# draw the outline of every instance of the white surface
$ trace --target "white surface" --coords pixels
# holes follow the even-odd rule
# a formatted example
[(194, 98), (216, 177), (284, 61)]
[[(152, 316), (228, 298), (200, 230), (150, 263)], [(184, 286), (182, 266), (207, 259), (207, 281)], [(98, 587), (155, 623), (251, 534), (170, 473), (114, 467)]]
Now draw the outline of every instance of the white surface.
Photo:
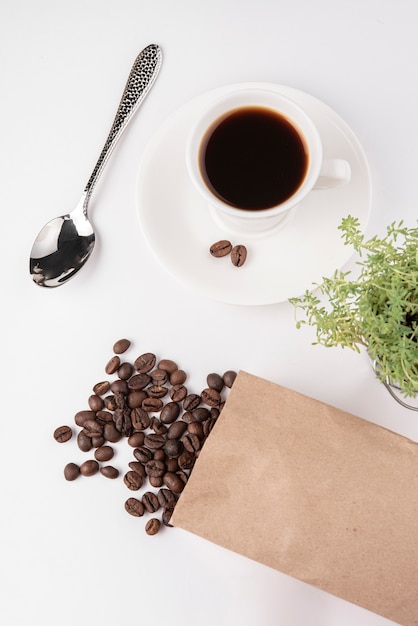
[[(140, 165), (137, 183), (137, 208), (141, 228), (152, 250), (167, 270), (192, 290), (230, 304), (261, 305), (278, 303), (303, 292), (323, 276), (332, 273), (351, 257), (352, 251), (343, 243), (338, 227), (343, 217), (350, 214), (358, 218), (362, 228), (366, 228), (371, 204), (371, 185), (369, 167), (362, 148), (354, 134), (344, 121), (324, 103), (301, 91), (273, 84), (263, 84), (259, 87), (290, 97), (308, 113), (320, 132), (325, 160), (338, 156), (351, 164), (351, 179), (349, 183), (332, 189), (315, 190), (287, 215), (280, 224), (267, 231), (254, 233), (242, 232), (233, 224), (224, 225), (195, 188), (187, 171), (185, 154), (189, 131), (206, 104), (236, 88), (229, 86), (206, 92), (184, 105), (164, 122), (146, 147)], [(215, 259), (209, 255), (210, 244), (223, 239), (230, 239), (234, 245), (238, 243), (246, 245), (248, 254), (245, 266), (237, 270), (227, 258)], [(255, 84), (242, 86), (251, 89)]]
[[(176, 359), (190, 374), (190, 388), (202, 389), (207, 372), (241, 368), (352, 412), (417, 440), (417, 415), (398, 406), (374, 378), (365, 356), (311, 346), (312, 332), (295, 330), (292, 310), (288, 302), (260, 307), (225, 304), (194, 292), (171, 277), (155, 259), (141, 233), (134, 199), (138, 164), (150, 139), (168, 116), (204, 91), (237, 82), (266, 81), (297, 88), (325, 102), (345, 120), (363, 146), (371, 169), (373, 196), (368, 233), (382, 233), (387, 223), (402, 218), (414, 224), (417, 217), (416, 174), (418, 159), (418, 83), (416, 79), (418, 5), (415, 0), (213, 0), (204, 3), (193, 0), (74, 0), (66, 3), (53, 0), (3, 0), (0, 6), (1, 119), (0, 176), (2, 275), (2, 416), (1, 420), (0, 619), (6, 626), (108, 626), (140, 623), (180, 626), (307, 626), (385, 626), (387, 620), (175, 529), (148, 539), (141, 523), (124, 513), (125, 486), (96, 477), (67, 484), (61, 472), (66, 461), (86, 458), (72, 446), (60, 446), (51, 439), (54, 427), (70, 421), (75, 412), (86, 406), (92, 385), (101, 378), (114, 341), (123, 335), (133, 339), (133, 354), (152, 349), (160, 356)], [(155, 42), (163, 46), (164, 60), (159, 78), (113, 156), (91, 203), (91, 217), (100, 236), (93, 257), (79, 275), (63, 287), (43, 291), (28, 279), (28, 258), (34, 236), (48, 219), (74, 208), (106, 138), (132, 61), (143, 46)]]

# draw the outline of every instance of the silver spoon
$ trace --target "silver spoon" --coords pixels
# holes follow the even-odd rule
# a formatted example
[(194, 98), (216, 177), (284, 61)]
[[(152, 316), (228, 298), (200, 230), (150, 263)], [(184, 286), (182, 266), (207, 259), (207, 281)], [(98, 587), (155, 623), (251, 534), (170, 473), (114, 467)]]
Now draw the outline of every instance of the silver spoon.
[(117, 141), (154, 83), (160, 69), (162, 58), (161, 50), (158, 45), (152, 44), (142, 50), (136, 59), (131, 70), (111, 129), (100, 156), (76, 208), (68, 214), (55, 218), (47, 223), (39, 233), (33, 245), (30, 256), (30, 273), (34, 282), (42, 287), (54, 287), (62, 285), (81, 269), (92, 253), (95, 242), (95, 232), (87, 216), (87, 209), (92, 192)]

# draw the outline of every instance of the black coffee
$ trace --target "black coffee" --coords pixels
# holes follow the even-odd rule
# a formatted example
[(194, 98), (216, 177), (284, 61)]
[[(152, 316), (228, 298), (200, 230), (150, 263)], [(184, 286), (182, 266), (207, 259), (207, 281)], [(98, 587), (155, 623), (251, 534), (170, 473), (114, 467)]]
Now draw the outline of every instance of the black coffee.
[(248, 210), (260, 210), (273, 207), (283, 202), (293, 195), (303, 182), (308, 166), (308, 157), (304, 141), (291, 123), (283, 116), (270, 109), (255, 106), (237, 109), (224, 118), (214, 123), (207, 133), (202, 145), (200, 156), (200, 167), (202, 175), (207, 185), (216, 196), (231, 206)]

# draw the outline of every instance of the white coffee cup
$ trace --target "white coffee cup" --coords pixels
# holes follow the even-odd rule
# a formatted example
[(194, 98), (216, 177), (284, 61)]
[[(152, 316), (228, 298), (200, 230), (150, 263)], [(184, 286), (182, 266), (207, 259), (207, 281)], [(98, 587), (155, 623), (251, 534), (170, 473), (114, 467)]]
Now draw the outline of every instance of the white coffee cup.
[[(320, 135), (314, 123), (306, 112), (293, 100), (277, 92), (263, 88), (238, 89), (216, 99), (208, 105), (192, 128), (188, 139), (186, 151), (186, 161), (189, 174), (195, 186), (207, 203), (214, 219), (226, 231), (240, 233), (254, 234), (261, 233), (284, 224), (291, 213), (309, 193), (316, 189), (327, 189), (350, 182), (351, 168), (347, 161), (337, 158), (323, 159), (323, 149)], [(288, 196), (270, 205), (253, 207), (243, 206), (233, 198), (228, 197), (214, 185), (207, 167), (208, 146), (212, 145), (214, 134), (221, 125), (230, 122), (231, 116), (244, 113), (250, 115), (272, 115), (291, 127), (290, 131), (295, 134), (304, 154), (304, 169), (297, 184)], [(228, 183), (229, 169), (233, 168), (232, 158), (219, 167), (220, 173)], [(245, 124), (244, 131), (237, 136), (242, 143), (236, 151), (240, 157), (247, 147), (245, 140)], [(243, 175), (242, 183), (246, 190), (246, 183), (251, 179), (252, 165), (250, 171)], [(284, 178), (286, 174), (281, 172), (277, 179)], [(274, 191), (274, 185), (271, 180), (268, 185)], [(256, 198), (259, 191), (256, 187), (254, 191)], [(235, 187), (240, 186), (236, 179)], [(289, 160), (286, 155), (286, 165)], [(254, 162), (259, 163), (258, 157)], [(251, 156), (255, 154), (252, 149)]]

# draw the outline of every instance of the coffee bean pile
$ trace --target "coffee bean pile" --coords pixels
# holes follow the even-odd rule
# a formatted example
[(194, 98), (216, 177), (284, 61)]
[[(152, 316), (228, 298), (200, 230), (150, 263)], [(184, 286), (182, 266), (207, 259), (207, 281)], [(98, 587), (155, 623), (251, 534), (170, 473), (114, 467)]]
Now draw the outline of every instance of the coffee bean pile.
[(233, 265), (237, 267), (241, 267), (245, 263), (247, 256), (247, 249), (244, 245), (240, 244), (233, 246), (229, 240), (221, 240), (214, 243), (210, 246), (210, 253), (213, 257), (220, 258), (230, 255), (231, 261)]
[[(120, 471), (110, 463), (115, 453), (114, 445), (124, 439), (133, 450), (133, 457), (123, 476), (124, 485), (132, 492), (143, 491), (128, 498), (124, 504), (126, 512), (136, 517), (152, 515), (144, 527), (147, 534), (154, 535), (160, 530), (161, 524), (168, 526), (177, 501), (186, 484), (202, 448), (224, 406), (225, 396), (235, 380), (236, 371), (230, 370), (221, 375), (211, 372), (206, 379), (207, 387), (198, 394), (192, 392), (186, 387), (187, 374), (171, 359), (158, 359), (154, 353), (147, 352), (140, 355), (132, 363), (121, 358), (132, 343), (126, 339), (120, 339), (113, 345), (113, 355), (104, 368), (108, 379), (95, 384), (88, 399), (88, 409), (79, 410), (74, 417), (75, 424), (78, 428), (77, 443), (80, 450), (87, 453), (94, 451), (93, 456), (79, 465), (70, 461), (64, 468), (64, 478), (70, 482), (81, 476), (89, 477), (99, 473), (110, 480), (120, 477)], [(54, 437), (57, 442), (62, 443), (69, 441), (74, 433), (72, 426), (64, 425), (55, 429)], [(160, 511), (160, 520), (155, 516)]]

